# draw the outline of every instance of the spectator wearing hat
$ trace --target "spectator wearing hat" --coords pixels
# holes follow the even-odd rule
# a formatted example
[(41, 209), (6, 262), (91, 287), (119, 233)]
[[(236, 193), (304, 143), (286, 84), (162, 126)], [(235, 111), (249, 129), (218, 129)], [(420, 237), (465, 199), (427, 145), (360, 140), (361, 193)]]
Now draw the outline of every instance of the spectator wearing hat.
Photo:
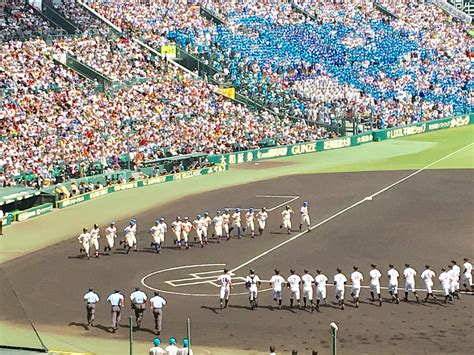
[(153, 347), (151, 347), (149, 351), (149, 355), (162, 355), (166, 354), (165, 350), (164, 350), (160, 347), (161, 343), (160, 339), (159, 338), (155, 338), (153, 342)]
[(189, 340), (186, 338), (184, 338), (182, 342), (183, 343), (183, 347), (180, 350), (179, 355), (193, 355), (193, 351), (192, 350), (189, 346)]
[(176, 345), (176, 339), (172, 337), (172, 338), (169, 339), (169, 344), (165, 349), (167, 355), (179, 355), (180, 350)]

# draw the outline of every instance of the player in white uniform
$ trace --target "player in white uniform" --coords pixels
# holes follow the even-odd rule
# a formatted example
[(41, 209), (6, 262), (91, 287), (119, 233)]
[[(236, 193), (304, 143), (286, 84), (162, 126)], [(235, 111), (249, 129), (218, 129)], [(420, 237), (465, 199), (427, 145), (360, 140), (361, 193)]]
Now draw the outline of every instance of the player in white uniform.
[(274, 301), (278, 303), (278, 306), (280, 310), (282, 307), (282, 288), (284, 287), (285, 283), (285, 279), (279, 274), (279, 270), (275, 268), (274, 273), (275, 273), (272, 277), (270, 281), (270, 285), (272, 288), (272, 297)]
[(455, 284), (456, 290), (456, 294), (457, 298), (459, 298), (460, 284), (461, 268), (458, 266), (456, 261), (454, 260), (451, 261), (452, 265), (452, 268), (455, 272), (457, 276)]
[(223, 222), (223, 226), (227, 242), (230, 238), (230, 221), (231, 217), (228, 208), (225, 208), (224, 211), (223, 215), (222, 213)]
[(217, 210), (216, 212), (216, 216), (213, 218), (212, 223), (214, 227), (214, 231), (213, 236), (215, 236), (217, 239), (217, 243), (220, 243), (220, 239), (221, 239), (223, 235), (223, 231), (224, 219), (222, 215), (220, 210)]
[(129, 253), (132, 248), (132, 246), (136, 252), (137, 250), (137, 246), (136, 233), (137, 229), (136, 224), (136, 220), (132, 219), (129, 224), (124, 230), (125, 238), (125, 247), (127, 250), (127, 254), (130, 254)]
[(290, 275), (287, 280), (287, 287), (290, 288), (291, 293), (290, 298), (290, 307), (293, 308), (294, 303), (294, 299), (296, 299), (298, 307), (299, 308), (301, 308), (300, 297), (300, 291), (301, 277), (295, 273), (295, 270), (291, 269), (290, 271)]
[(252, 239), (253, 238), (255, 237), (255, 217), (254, 208), (251, 207), (247, 212), (245, 215), (246, 224), (246, 228), (244, 229), (244, 233), (246, 229), (250, 229)]
[(221, 286), (220, 291), (220, 309), (227, 308), (231, 290), (232, 286), (232, 281), (227, 269), (224, 269), (224, 273), (218, 277), (218, 282), (219, 282)]
[(90, 259), (90, 248), (91, 236), (89, 232), (88, 234), (88, 230), (87, 228), (83, 228), (83, 232), (79, 235), (78, 240), (81, 245), (80, 253), (85, 252), (87, 259)]
[(241, 239), (241, 227), (242, 229), (241, 222), (241, 215), (240, 208), (236, 208), (234, 213), (232, 215), (232, 225), (229, 231), (229, 236), (232, 231), (235, 227), (237, 229), (237, 233), (238, 239)]
[(307, 300), (309, 300), (312, 312), (314, 311), (313, 294), (313, 285), (315, 281), (314, 277), (311, 275), (307, 269), (304, 269), (304, 274), (301, 278), (303, 285), (303, 307), (306, 308), (307, 304)]
[(98, 225), (99, 224), (94, 224), (94, 225), (90, 233), (91, 235), (91, 245), (93, 245), (95, 250), (94, 249), (94, 254), (96, 258), (99, 258), (100, 248), (99, 244), (100, 234), (100, 229)]
[(153, 239), (153, 240), (150, 246), (155, 247), (156, 253), (161, 253), (161, 244), (164, 243), (165, 235), (167, 231), (167, 226), (163, 217), (162, 216), (159, 220), (155, 221), (155, 225), (150, 229), (150, 233)]
[(285, 210), (281, 212), (282, 220), (282, 224), (280, 225), (280, 229), (284, 228), (287, 229), (287, 233), (290, 234), (291, 232), (292, 225), (291, 222), (291, 216), (294, 212), (288, 204), (285, 208)]
[(261, 236), (263, 233), (265, 229), (266, 225), (266, 221), (268, 218), (268, 214), (265, 207), (261, 207), (263, 208), (257, 213), (257, 220), (259, 228), (259, 235)]
[(338, 272), (334, 277), (335, 292), (336, 298), (338, 301), (338, 303), (342, 310), (346, 309), (345, 308), (344, 302), (345, 286), (346, 282), (347, 284), (347, 279), (340, 268), (338, 268), (337, 271)]
[(208, 212), (205, 212), (203, 218), (202, 217), (203, 232), (203, 236), (204, 242), (207, 246), (208, 242), (208, 231), (209, 227), (212, 223), (212, 219), (210, 217)]
[(435, 300), (437, 299), (436, 298), (433, 293), (432, 289), (434, 284), (433, 280), (436, 276), (435, 272), (431, 270), (429, 265), (425, 265), (425, 270), (421, 273), (420, 278), (424, 281), (425, 287), (427, 292), (425, 297), (424, 302), (428, 302), (428, 297), (430, 296)]
[(473, 267), (468, 258), (464, 258), (462, 281), (462, 285), (463, 285), (466, 291), (472, 291), (473, 289), (472, 274)]
[(407, 302), (408, 300), (408, 291), (412, 292), (415, 296), (418, 303), (419, 303), (419, 298), (416, 291), (415, 284), (416, 270), (410, 267), (411, 266), (407, 263), (406, 262), (405, 267), (406, 267), (403, 273), (405, 280), (405, 294), (404, 301)]
[(449, 300), (453, 301), (450, 290), (451, 286), (451, 279), (445, 268), (441, 268), (441, 273), (439, 276), (439, 280), (441, 284), (445, 298), (444, 302), (445, 304)]
[(381, 272), (377, 269), (375, 264), (371, 264), (372, 269), (371, 269), (369, 273), (370, 281), (370, 293), (372, 298), (372, 302), (376, 301), (375, 300), (375, 294), (377, 295), (379, 303), (379, 306), (382, 306), (381, 288), (380, 285)]
[(306, 201), (304, 201), (302, 206), (300, 210), (301, 219), (299, 227), (300, 231), (302, 230), (303, 224), (306, 224), (307, 229), (310, 230), (310, 219), (309, 215), (308, 208), (309, 203)]
[(326, 275), (322, 274), (322, 271), (318, 269), (316, 272), (315, 282), (316, 286), (316, 309), (319, 310), (320, 302), (322, 299), (326, 305), (326, 286), (328, 279)]
[(447, 272), (450, 279), (450, 293), (453, 299), (455, 296), (458, 300), (460, 298), (457, 289), (459, 283), (458, 280), (458, 274), (454, 268), (452, 264), (448, 265), (448, 270)]
[(179, 246), (181, 246), (181, 235), (183, 227), (183, 221), (182, 223), (180, 216), (176, 217), (175, 221), (172, 222), (171, 227), (173, 233), (175, 237), (174, 241), (174, 245)]
[(107, 244), (104, 249), (104, 253), (109, 256), (109, 253), (112, 249), (114, 246), (115, 240), (117, 236), (116, 232), (117, 232), (115, 225), (115, 222), (111, 222), (110, 226), (105, 230), (105, 235), (107, 242)]
[(258, 286), (260, 286), (261, 282), (261, 281), (258, 275), (256, 275), (254, 270), (250, 268), (250, 273), (246, 278), (246, 286), (249, 291), (249, 298), (250, 306), (252, 310), (258, 306), (257, 300), (258, 294)]
[(388, 285), (388, 291), (392, 298), (392, 301), (395, 301), (398, 305), (399, 303), (398, 290), (398, 286), (399, 272), (395, 269), (393, 264), (390, 264), (389, 267), (387, 274), (389, 280)]
[(359, 307), (359, 303), (361, 287), (361, 284), (363, 280), (363, 274), (358, 271), (358, 267), (354, 265), (353, 270), (355, 270), (351, 273), (350, 277), (352, 285), (351, 288), (351, 295), (353, 298), (357, 309)]
[(202, 248), (204, 247), (203, 236), (204, 221), (203, 217), (199, 214), (198, 214), (193, 222), (193, 226), (196, 231), (196, 236), (194, 237), (194, 241), (198, 240)]
[[(184, 246), (186, 249), (189, 249), (188, 237), (190, 233), (194, 227), (192, 223), (190, 222), (188, 217), (186, 217), (185, 216), (184, 221), (182, 224), (182, 234), (183, 238)], [(180, 248), (183, 246), (181, 242), (180, 247)]]

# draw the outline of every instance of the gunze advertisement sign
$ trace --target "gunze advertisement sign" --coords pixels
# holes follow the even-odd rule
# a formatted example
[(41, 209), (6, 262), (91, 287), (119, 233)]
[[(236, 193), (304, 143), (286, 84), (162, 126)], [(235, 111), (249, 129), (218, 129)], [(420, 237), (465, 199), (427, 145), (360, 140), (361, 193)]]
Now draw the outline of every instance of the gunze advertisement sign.
[(221, 165), (217, 165), (212, 167), (208, 167), (200, 169), (182, 172), (170, 175), (159, 176), (146, 179), (129, 182), (106, 187), (102, 189), (94, 191), (67, 199), (56, 202), (56, 208), (64, 208), (101, 197), (111, 193), (159, 184), (166, 182), (177, 181), (193, 177), (206, 175), (226, 171), (228, 166)]

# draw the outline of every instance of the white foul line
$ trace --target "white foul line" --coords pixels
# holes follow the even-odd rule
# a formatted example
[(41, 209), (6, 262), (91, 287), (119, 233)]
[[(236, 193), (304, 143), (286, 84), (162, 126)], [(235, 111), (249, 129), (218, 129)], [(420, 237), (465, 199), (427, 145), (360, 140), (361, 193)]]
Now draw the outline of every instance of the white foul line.
[(230, 270), (230, 272), (234, 272), (251, 263), (259, 259), (277, 249), (295, 240), (304, 235), (308, 232), (319, 227), (324, 224), (332, 220), (363, 203), (370, 200), (397, 185), (405, 181), (429, 168), (434, 165), (444, 160), (466, 148), (467, 148), (474, 144), (473, 142), (435, 161), (425, 166), (401, 179), (395, 182), (365, 198), (351, 205), (331, 216), (316, 224), (312, 226), (307, 230), (297, 234), (294, 236), (258, 255), (238, 266)]

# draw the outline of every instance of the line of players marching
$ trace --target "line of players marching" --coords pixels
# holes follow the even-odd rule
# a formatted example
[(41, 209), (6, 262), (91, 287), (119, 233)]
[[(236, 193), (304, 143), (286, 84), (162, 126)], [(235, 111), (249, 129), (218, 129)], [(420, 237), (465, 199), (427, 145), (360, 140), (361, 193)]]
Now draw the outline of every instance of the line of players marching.
[[(183, 221), (179, 216), (172, 222), (171, 227), (174, 238), (174, 245), (182, 249), (189, 249), (190, 244), (189, 238), (193, 230), (195, 231), (194, 240), (202, 247), (208, 244), (210, 226), (212, 225), (214, 230), (210, 238), (215, 239), (218, 243), (224, 238), (230, 240), (232, 232), (236, 230), (237, 238), (241, 239), (246, 230), (250, 232), (251, 239), (255, 237), (255, 227), (258, 226), (259, 236), (264, 233), (268, 216), (268, 210), (264, 207), (258, 211), (251, 207), (245, 214), (245, 227), (243, 227), (241, 210), (237, 207), (231, 215), (229, 208), (225, 208), (223, 214), (219, 209), (212, 219), (207, 211), (203, 215), (198, 214), (192, 222), (186, 216)], [(100, 253), (99, 239), (101, 238), (99, 225), (95, 223), (90, 232), (85, 227), (77, 239), (81, 245), (80, 253), (84, 252), (87, 258), (90, 259), (90, 250), (93, 246), (95, 257), (99, 257)], [(165, 218), (161, 217), (149, 230), (152, 239), (151, 246), (155, 248), (156, 253), (161, 253), (161, 247), (165, 240), (165, 236), (168, 230)], [(123, 232), (124, 239), (119, 242), (127, 251), (127, 255), (132, 249), (138, 252), (137, 241), (137, 220), (133, 218)], [(108, 256), (114, 247), (117, 236), (117, 229), (113, 221), (105, 231), (106, 245), (103, 252)], [(288, 204), (281, 213), (281, 222), (280, 229), (284, 228), (290, 235), (292, 226), (291, 219), (294, 211)], [(310, 230), (310, 219), (306, 200), (300, 210), (301, 219), (299, 227), (301, 231), (304, 224)]]
[[(312, 311), (319, 310), (321, 300), (326, 304), (326, 289), (329, 278), (318, 269), (314, 278), (305, 268), (304, 275), (300, 277), (294, 270), (290, 270), (290, 275), (286, 280), (280, 274), (279, 270), (275, 269), (269, 284), (272, 290), (272, 297), (281, 310), (282, 304), (282, 290), (286, 286), (291, 290), (290, 301), (290, 307), (297, 306), (301, 308), (300, 296), (301, 284), (303, 292), (303, 307), (306, 308), (308, 301)], [(472, 276), (473, 265), (464, 257), (463, 271), (461, 276), (461, 269), (454, 260), (448, 265), (448, 269), (442, 268), (438, 279), (442, 287), (444, 302), (453, 301), (455, 296), (459, 300), (460, 284), (460, 279), (466, 291), (473, 291)], [(382, 307), (381, 285), (380, 281), (382, 274), (373, 263), (369, 272), (370, 281), (369, 285), (372, 302), (377, 302)], [(232, 279), (227, 269), (217, 278), (220, 285), (220, 308), (227, 308), (232, 287)], [(345, 288), (348, 280), (340, 267), (333, 278), (336, 299), (341, 309), (345, 310)], [(402, 275), (405, 280), (404, 291), (404, 301), (408, 301), (409, 292), (413, 293), (418, 303), (420, 302), (415, 285), (416, 271), (407, 263)], [(398, 295), (400, 274), (391, 263), (387, 272), (388, 282), (387, 288), (393, 302), (397, 304), (401, 301)], [(250, 308), (257, 307), (258, 288), (261, 284), (260, 278), (252, 268), (246, 279), (245, 284), (249, 291)], [(364, 277), (355, 265), (350, 275), (351, 287), (351, 295), (357, 309), (360, 303), (360, 294)], [(437, 275), (427, 264), (420, 276), (425, 285), (426, 295), (423, 301), (427, 302), (430, 297), (437, 303), (437, 299), (433, 292), (434, 281)], [(316, 305), (313, 301), (313, 285), (316, 285)]]

